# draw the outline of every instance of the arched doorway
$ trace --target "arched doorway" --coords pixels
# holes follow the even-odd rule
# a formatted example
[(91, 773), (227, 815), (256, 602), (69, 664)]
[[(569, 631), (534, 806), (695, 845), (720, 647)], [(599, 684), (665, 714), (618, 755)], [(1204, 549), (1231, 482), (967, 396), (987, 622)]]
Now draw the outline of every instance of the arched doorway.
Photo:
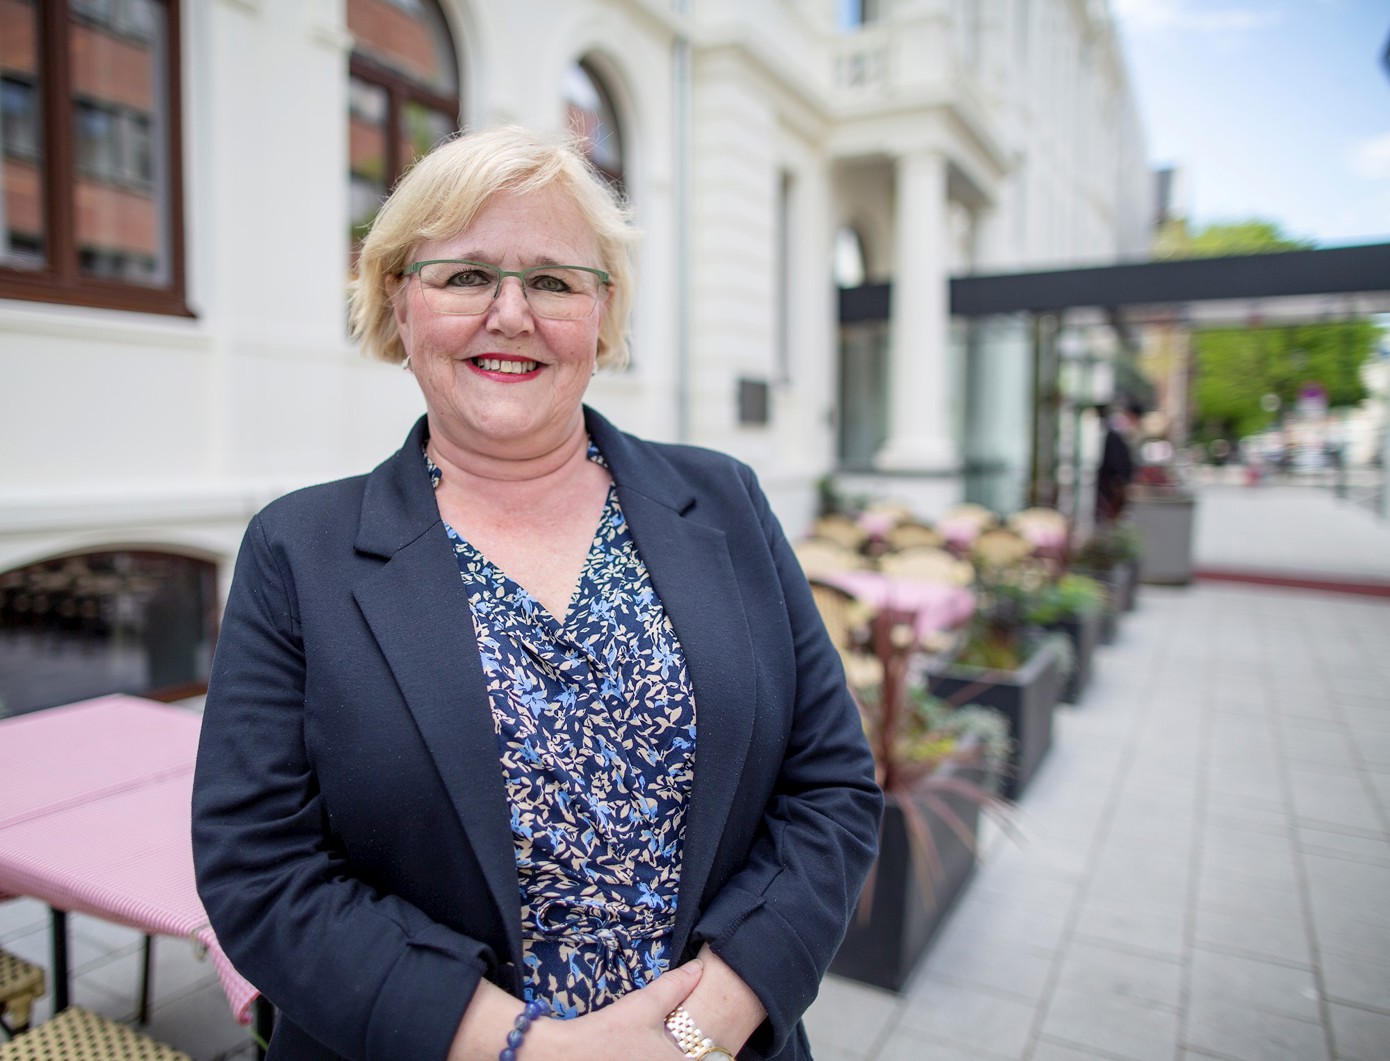
[(164, 700), (185, 698), (205, 691), (217, 626), (217, 566), (210, 561), (180, 554), (131, 548), (85, 552), (54, 557), (0, 574), (0, 718), (110, 693), (123, 692)]

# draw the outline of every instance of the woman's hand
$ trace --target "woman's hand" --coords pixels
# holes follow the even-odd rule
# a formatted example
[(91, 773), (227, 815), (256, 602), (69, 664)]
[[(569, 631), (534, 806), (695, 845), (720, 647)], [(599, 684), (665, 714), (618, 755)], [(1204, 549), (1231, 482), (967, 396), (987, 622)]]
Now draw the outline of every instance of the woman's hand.
[(615, 1002), (587, 1015), (568, 1021), (542, 1019), (533, 1024), (519, 1053), (520, 1061), (547, 1061), (552, 1058), (563, 1058), (567, 1061), (612, 1061), (615, 1057), (628, 1061), (677, 1061), (682, 1055), (664, 1024), (665, 1017), (688, 997), (700, 981), (703, 971), (702, 962), (695, 960), (667, 972), (642, 989), (631, 992)]
[[(696, 960), (669, 971), (641, 990), (631, 992), (607, 1007), (572, 1020), (540, 1018), (532, 1024), (517, 1055), (523, 1061), (549, 1061), (560, 1057), (568, 1061), (612, 1061), (615, 1057), (630, 1061), (677, 1061), (682, 1055), (663, 1023), (668, 1013), (683, 1002), (700, 982), (704, 965)], [(483, 982), (467, 1008), (447, 1061), (495, 1061), (506, 1043), (506, 1037), (524, 1004), (494, 985)]]

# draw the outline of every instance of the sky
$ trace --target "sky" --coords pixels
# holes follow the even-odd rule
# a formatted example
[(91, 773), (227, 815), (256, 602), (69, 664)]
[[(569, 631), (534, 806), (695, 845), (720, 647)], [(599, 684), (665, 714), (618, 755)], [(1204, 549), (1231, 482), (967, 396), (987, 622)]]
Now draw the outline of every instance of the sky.
[(1382, 59), (1390, 34), (1390, 3), (1385, 0), (1111, 0), (1155, 168), (1174, 164), (1181, 172), (1178, 203), (1197, 227), (1212, 222), (1258, 218), (1279, 223), (1286, 235), (1329, 246), (1390, 242), (1390, 73)]

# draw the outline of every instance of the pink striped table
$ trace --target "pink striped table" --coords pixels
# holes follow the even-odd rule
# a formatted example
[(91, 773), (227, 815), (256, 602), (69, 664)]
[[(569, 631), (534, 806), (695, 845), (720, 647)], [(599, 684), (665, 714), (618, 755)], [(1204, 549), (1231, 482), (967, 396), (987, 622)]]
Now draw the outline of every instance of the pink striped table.
[[(186, 938), (210, 957), (238, 1022), (250, 1023), (259, 993), (233, 969), (209, 925), (195, 889), (190, 833), (190, 802), (200, 719), (195, 713), (130, 696), (110, 696), (0, 721), (0, 892), (37, 897), (55, 910), (55, 949), (64, 943), (57, 937), (62, 912), (77, 911), (151, 933)], [(62, 975), (55, 957), (55, 982)]]
[(933, 633), (954, 628), (970, 618), (975, 606), (974, 594), (968, 588), (941, 583), (889, 576), (875, 571), (852, 570), (821, 574), (821, 580), (842, 589), (877, 609), (888, 608), (913, 613), (918, 640), (925, 642)]

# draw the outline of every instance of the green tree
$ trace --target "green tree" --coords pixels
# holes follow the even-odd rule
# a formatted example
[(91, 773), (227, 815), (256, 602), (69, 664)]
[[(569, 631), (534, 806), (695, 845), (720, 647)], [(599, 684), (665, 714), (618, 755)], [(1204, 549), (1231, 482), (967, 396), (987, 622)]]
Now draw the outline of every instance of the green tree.
[(1194, 336), (1197, 375), (1194, 393), (1199, 438), (1239, 438), (1268, 429), (1277, 419), (1278, 413), (1263, 406), (1265, 395), (1278, 396), (1280, 410), (1293, 409), (1302, 388), (1312, 383), (1324, 387), (1329, 408), (1356, 405), (1367, 396), (1359, 371), (1379, 343), (1380, 329), (1370, 320), (1362, 320), (1271, 327), (1199, 329)]
[[(1355, 405), (1367, 396), (1359, 372), (1379, 341), (1380, 329), (1365, 319), (1299, 325), (1202, 328), (1194, 333), (1195, 367), (1194, 403), (1196, 435), (1201, 439), (1238, 438), (1265, 430), (1277, 421), (1279, 413), (1265, 408), (1266, 395), (1276, 395), (1281, 410), (1293, 409), (1302, 388), (1315, 384), (1325, 388), (1329, 408)], [(1212, 257), (1311, 249), (1314, 243), (1286, 235), (1278, 223), (1262, 219), (1216, 222), (1192, 233), (1182, 221), (1171, 222), (1158, 238), (1155, 255), (1167, 259)]]
[(1288, 236), (1277, 222), (1261, 219), (1215, 222), (1192, 233), (1185, 220), (1175, 220), (1167, 223), (1157, 238), (1154, 255), (1156, 259), (1168, 260), (1314, 249), (1315, 242)]

